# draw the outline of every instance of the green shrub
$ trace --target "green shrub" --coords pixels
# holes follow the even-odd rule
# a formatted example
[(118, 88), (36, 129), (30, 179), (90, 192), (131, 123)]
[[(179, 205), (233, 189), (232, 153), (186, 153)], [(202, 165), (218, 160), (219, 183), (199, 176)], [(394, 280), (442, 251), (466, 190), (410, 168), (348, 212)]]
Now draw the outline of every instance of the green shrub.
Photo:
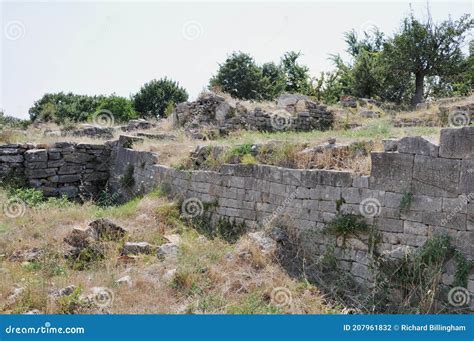
[(138, 113), (134, 109), (132, 101), (126, 98), (118, 96), (113, 94), (109, 96), (102, 99), (99, 104), (95, 112), (91, 114), (90, 119), (91, 119), (98, 113), (102, 111), (109, 111), (113, 116), (114, 122), (125, 122), (131, 119), (134, 119), (138, 117)]
[(338, 213), (334, 219), (328, 224), (327, 232), (335, 235), (338, 237), (342, 236), (344, 240), (349, 236), (357, 236), (361, 233), (366, 233), (370, 230), (368, 225), (365, 221), (363, 216), (354, 214)]
[(180, 103), (185, 101), (188, 99), (188, 95), (185, 89), (181, 87), (178, 83), (166, 78), (158, 80), (153, 80), (143, 86), (138, 93), (134, 95), (133, 100), (135, 110), (140, 113), (140, 117), (152, 117), (154, 118), (165, 117), (166, 109), (170, 103)]

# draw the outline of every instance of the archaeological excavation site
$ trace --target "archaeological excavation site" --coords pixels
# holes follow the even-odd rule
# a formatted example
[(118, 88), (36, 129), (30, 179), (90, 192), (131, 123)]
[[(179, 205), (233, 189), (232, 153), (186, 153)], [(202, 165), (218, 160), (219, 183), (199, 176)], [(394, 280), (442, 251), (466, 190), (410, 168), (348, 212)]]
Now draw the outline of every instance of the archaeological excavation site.
[(157, 120), (133, 119), (122, 125), (111, 125), (107, 111), (98, 121), (73, 128), (39, 122), (26, 128), (4, 128), (0, 148), (3, 212), (0, 222), (1, 312), (8, 313), (48, 314), (115, 313), (227, 313), (231, 314), (312, 313), (472, 313), (474, 289), (474, 126), (453, 124), (460, 118), (474, 118), (473, 97), (432, 102), (407, 114), (365, 98), (345, 98), (335, 105), (323, 105), (306, 96), (286, 94), (274, 102), (252, 103), (209, 92), (192, 101), (176, 104), (168, 118)]

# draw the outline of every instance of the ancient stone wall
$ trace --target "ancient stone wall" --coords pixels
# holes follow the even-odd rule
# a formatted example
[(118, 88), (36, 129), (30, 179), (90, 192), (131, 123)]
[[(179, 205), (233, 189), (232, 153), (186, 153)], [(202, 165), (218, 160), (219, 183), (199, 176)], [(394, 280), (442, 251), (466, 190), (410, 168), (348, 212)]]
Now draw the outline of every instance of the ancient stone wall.
[[(372, 153), (372, 170), (370, 176), (360, 176), (350, 172), (319, 170), (297, 170), (265, 165), (224, 165), (219, 172), (205, 171), (182, 171), (159, 165), (147, 165), (143, 182), (147, 184), (146, 190), (158, 185), (185, 199), (194, 199), (213, 209), (212, 221), (224, 218), (246, 223), (249, 227), (270, 228), (279, 224), (290, 226), (299, 231), (301, 244), (307, 255), (318, 257), (332, 247), (341, 267), (348, 271), (361, 283), (371, 280), (368, 236), (351, 237), (344, 240), (324, 232), (338, 213), (351, 213), (362, 215), (369, 224), (374, 225), (380, 237), (375, 250), (390, 257), (400, 257), (421, 246), (432, 236), (438, 234), (451, 236), (454, 246), (470, 260), (474, 259), (474, 127), (458, 129), (442, 129), (440, 147), (420, 137), (409, 137), (390, 143), (390, 151)], [(454, 267), (447, 267), (442, 279), (445, 285), (451, 285), (454, 280)], [(474, 273), (471, 269), (468, 288), (474, 295)]]
[[(111, 153), (109, 147), (89, 145), (56, 144), (52, 149), (36, 149), (20, 145), (1, 146), (0, 151), (0, 168), (2, 172), (18, 165), (18, 172), (24, 172), (32, 185), (52, 194), (80, 191), (82, 185), (94, 186), (94, 181), (108, 179), (112, 189), (126, 199), (138, 194), (144, 194), (159, 186), (184, 199), (189, 199), (203, 209), (212, 207), (211, 223), (223, 218), (245, 223), (251, 228), (272, 228), (279, 225), (289, 227), (298, 232), (302, 249), (308, 257), (319, 257), (331, 248), (341, 267), (352, 274), (361, 284), (371, 281), (369, 236), (362, 234), (356, 237), (341, 238), (327, 232), (329, 224), (341, 213), (353, 213), (361, 216), (378, 231), (379, 239), (375, 245), (377, 253), (396, 258), (420, 247), (432, 236), (437, 234), (450, 236), (454, 246), (470, 260), (474, 260), (474, 126), (457, 129), (442, 129), (439, 146), (419, 137), (408, 137), (387, 143), (385, 152), (372, 153), (371, 176), (360, 176), (351, 172), (319, 170), (288, 169), (265, 165), (225, 165), (218, 171), (183, 171), (157, 164), (159, 158), (156, 154), (123, 148), (119, 142)], [(441, 279), (449, 287), (454, 281), (455, 267), (447, 266)], [(468, 289), (474, 295), (474, 271), (470, 269)], [(125, 178), (133, 178), (132, 182), (124, 183)], [(103, 163), (110, 155), (111, 161)]]
[(46, 196), (61, 196), (65, 195), (70, 198), (82, 197), (87, 199), (96, 195), (102, 190), (109, 177), (109, 165), (111, 150), (111, 146), (79, 143), (79, 144), (63, 142), (65, 143), (56, 143), (51, 146), (45, 146), (29, 144), (13, 144), (0, 146), (0, 180), (5, 181), (17, 181), (24, 179), (30, 187), (41, 189)]

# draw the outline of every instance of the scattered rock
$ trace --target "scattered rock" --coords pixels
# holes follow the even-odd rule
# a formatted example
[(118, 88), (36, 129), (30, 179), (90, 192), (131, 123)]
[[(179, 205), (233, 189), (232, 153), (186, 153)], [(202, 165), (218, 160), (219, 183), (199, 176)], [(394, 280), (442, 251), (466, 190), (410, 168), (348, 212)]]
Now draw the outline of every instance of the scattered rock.
[(397, 151), (398, 147), (398, 140), (394, 139), (385, 139), (383, 140), (382, 141), (383, 147), (385, 152), (393, 152)]
[(53, 291), (50, 293), (50, 297), (57, 298), (70, 295), (76, 290), (76, 286), (72, 285), (71, 285), (64, 288)]
[(25, 289), (24, 287), (17, 287), (13, 289), (11, 293), (7, 298), (7, 301), (10, 303), (14, 303), (19, 297), (20, 296), (24, 293)]
[(139, 143), (143, 143), (144, 141), (145, 140), (141, 137), (134, 136), (128, 135), (120, 135), (119, 138), (118, 143), (117, 141), (118, 145), (119, 146), (123, 148), (132, 148), (134, 144)]
[(137, 133), (137, 136), (140, 137), (156, 140), (176, 140), (176, 136), (171, 134), (159, 133)]
[(248, 236), (252, 242), (254, 242), (260, 249), (264, 253), (274, 253), (276, 250), (277, 246), (275, 240), (267, 236), (266, 235), (264, 231), (259, 231), (257, 232), (253, 232), (248, 234)]
[(170, 282), (173, 278), (177, 271), (177, 269), (170, 269), (169, 271), (168, 269), (162, 277), (163, 281), (168, 282)]
[(41, 257), (44, 253), (44, 250), (35, 247), (30, 249), (24, 250), (19, 250), (14, 252), (9, 258), (10, 261), (15, 262), (35, 262), (39, 261)]
[(282, 228), (278, 227), (273, 227), (269, 233), (269, 237), (276, 241), (276, 242), (280, 242), (285, 240), (287, 239), (287, 235), (285, 231)]
[(355, 108), (357, 107), (357, 100), (355, 97), (351, 96), (341, 96), (340, 100), (340, 104), (344, 107), (348, 107)]
[(164, 238), (170, 243), (176, 244), (177, 245), (181, 243), (181, 239), (180, 235), (176, 234), (173, 234), (169, 235), (164, 235)]
[(157, 254), (158, 259), (163, 260), (174, 259), (178, 256), (179, 250), (179, 249), (178, 245), (171, 243), (167, 243), (158, 247)]
[(34, 309), (29, 311), (25, 313), (23, 314), (25, 315), (38, 315), (43, 314), (43, 312), (37, 309)]
[(381, 115), (377, 112), (370, 110), (361, 111), (359, 115), (364, 118), (379, 118), (380, 116)]
[(126, 126), (121, 127), (122, 130), (125, 131), (141, 130), (145, 130), (153, 128), (153, 124), (150, 122), (144, 119), (138, 119), (134, 120), (130, 120)]
[(119, 241), (123, 239), (127, 233), (126, 230), (107, 219), (102, 218), (94, 221), (89, 224), (89, 225), (92, 230), (93, 235), (95, 240)]
[(127, 285), (129, 287), (133, 286), (132, 285), (132, 280), (130, 276), (128, 275), (123, 277), (122, 277), (117, 280), (116, 283), (119, 285)]
[(84, 248), (90, 245), (92, 239), (91, 235), (91, 231), (88, 227), (88, 229), (73, 228), (69, 235), (68, 235), (64, 238), (64, 242), (74, 247), (80, 248)]
[(127, 255), (152, 254), (156, 251), (156, 247), (146, 242), (126, 242), (123, 247), (122, 251), (121, 252), (122, 255)]

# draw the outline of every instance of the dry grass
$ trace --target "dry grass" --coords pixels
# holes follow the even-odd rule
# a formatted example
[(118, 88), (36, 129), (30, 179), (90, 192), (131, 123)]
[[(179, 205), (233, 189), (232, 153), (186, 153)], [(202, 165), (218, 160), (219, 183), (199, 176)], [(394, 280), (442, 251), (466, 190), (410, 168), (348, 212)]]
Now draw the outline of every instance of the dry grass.
[[(0, 217), (0, 266), (2, 273), (0, 280), (0, 313), (22, 313), (35, 309), (48, 313), (245, 313), (329, 313), (335, 310), (325, 304), (319, 291), (309, 284), (291, 279), (272, 257), (264, 255), (244, 237), (237, 244), (229, 244), (220, 239), (210, 240), (199, 236), (196, 231), (187, 227), (179, 218), (179, 212), (176, 205), (153, 193), (141, 199), (136, 199), (122, 206), (102, 209), (90, 203), (73, 205), (63, 208), (54, 207), (28, 208), (23, 216), (18, 218)], [(128, 241), (146, 241), (155, 245), (165, 243), (167, 235), (179, 233), (181, 254), (176, 261), (160, 261), (155, 256), (147, 255), (130, 258), (120, 257), (120, 243), (108, 244), (106, 258), (89, 263), (85, 270), (75, 270), (63, 256), (66, 246), (63, 239), (74, 226), (84, 228), (97, 217), (106, 217), (128, 229)], [(80, 300), (79, 296), (91, 295), (93, 287), (105, 287), (112, 293), (113, 299), (110, 305), (100, 308)], [(30, 249), (34, 247), (43, 248), (46, 252), (39, 262), (15, 262), (7, 259), (14, 251)], [(291, 301), (287, 304), (280, 306), (271, 299), (273, 288), (284, 288), (291, 296)], [(50, 298), (49, 293), (53, 290), (63, 288), (73, 284), (78, 288), (76, 294), (59, 299)], [(127, 275), (133, 280), (131, 286), (116, 283), (117, 279)], [(23, 288), (23, 292), (14, 300), (7, 299), (15, 288)], [(7, 197), (3, 190), (0, 194), (3, 203)], [(170, 270), (176, 271), (173, 276)]]

